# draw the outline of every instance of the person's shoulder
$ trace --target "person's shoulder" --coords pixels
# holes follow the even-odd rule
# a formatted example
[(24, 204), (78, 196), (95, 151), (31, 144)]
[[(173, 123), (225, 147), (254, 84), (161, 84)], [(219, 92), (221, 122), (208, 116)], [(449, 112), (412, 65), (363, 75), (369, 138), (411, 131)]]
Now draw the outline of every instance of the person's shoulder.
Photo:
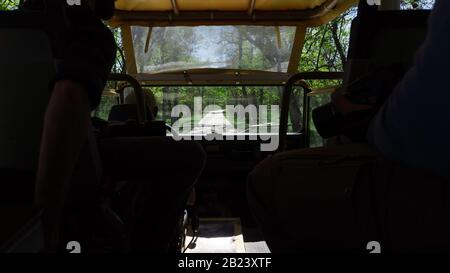
[(115, 55), (117, 48), (117, 46), (115, 38), (113, 33), (112, 30), (99, 19), (99, 32), (101, 32), (101, 34), (97, 39), (103, 44), (108, 47), (108, 49), (109, 53), (113, 54), (115, 59)]
[[(432, 33), (436, 32), (437, 35), (440, 35), (441, 33), (436, 31), (436, 30), (441, 28), (445, 26), (447, 28), (450, 24), (449, 14), (450, 12), (450, 1), (446, 0), (437, 0), (434, 5), (430, 21), (431, 21), (430, 28), (431, 26)], [(436, 26), (441, 26), (439, 27)]]
[(105, 23), (91, 11), (87, 9), (79, 8), (73, 8), (69, 8), (67, 13), (70, 20), (70, 23), (73, 30), (80, 35), (89, 37), (89, 40), (94, 44), (100, 45), (104, 47), (107, 46), (112, 50), (116, 50), (116, 44), (114, 36), (112, 32), (107, 25), (103, 24)]

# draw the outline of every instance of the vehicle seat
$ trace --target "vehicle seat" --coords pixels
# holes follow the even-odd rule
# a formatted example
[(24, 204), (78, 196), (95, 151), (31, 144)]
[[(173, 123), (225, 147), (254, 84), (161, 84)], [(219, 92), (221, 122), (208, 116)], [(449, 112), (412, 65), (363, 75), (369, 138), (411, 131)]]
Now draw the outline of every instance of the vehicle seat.
[[(377, 11), (369, 10), (358, 15), (352, 22), (350, 42), (346, 65), (344, 71), (343, 91), (354, 103), (372, 105), (374, 109), (378, 109), (386, 99), (407, 71), (412, 67), (417, 52), (425, 39), (427, 32), (428, 19), (430, 11), (422, 10), (400, 11)], [(363, 141), (366, 137), (366, 128), (373, 116), (374, 111), (353, 113), (344, 117), (333, 114), (331, 103), (317, 107), (312, 112), (312, 117), (318, 133), (324, 138), (329, 138), (339, 135), (343, 135), (355, 141)]]
[[(7, 210), (11, 205), (18, 206), (30, 206), (29, 211), (36, 211), (36, 208), (32, 208), (35, 178), (37, 167), (44, 116), (51, 93), (49, 84), (55, 72), (52, 50), (45, 28), (50, 19), (44, 12), (19, 11), (0, 12), (0, 93), (2, 98), (0, 102), (0, 162), (0, 205)], [(78, 166), (74, 173), (73, 178), (66, 191), (68, 207), (77, 207), (83, 204), (91, 204), (97, 199), (100, 186), (101, 166), (96, 145), (91, 134), (80, 157)], [(3, 218), (2, 223), (6, 225), (15, 219)], [(43, 241), (33, 238), (30, 243)], [(3, 215), (14, 215), (3, 210)], [(16, 245), (9, 241), (8, 245)], [(10, 252), (16, 250), (8, 248)], [(21, 248), (16, 251), (24, 250)]]
[(406, 71), (412, 66), (415, 60), (415, 56), (421, 45), (424, 41), (427, 33), (428, 19), (431, 12), (427, 10), (375, 11), (371, 11), (357, 16), (352, 23), (350, 40), (344, 79), (344, 87), (371, 71), (394, 64), (400, 64)]
[[(115, 121), (124, 122), (130, 120), (138, 120), (138, 108), (136, 104), (118, 104), (120, 105), (116, 105), (112, 106), (108, 117), (108, 121)], [(148, 107), (146, 107), (147, 114), (148, 118), (150, 115)]]
[[(121, 104), (112, 106), (108, 119), (109, 122), (125, 122), (128, 124), (116, 125), (111, 125), (106, 131), (106, 137), (122, 137), (145, 136), (166, 136), (166, 130), (168, 129), (164, 121), (156, 120), (151, 120), (147, 121), (142, 125), (136, 124), (137, 118), (137, 104)], [(146, 105), (147, 117), (152, 117), (149, 109)]]
[[(40, 210), (32, 206), (35, 172), (36, 168), (44, 114), (49, 96), (48, 81), (54, 73), (50, 44), (44, 31), (38, 28), (40, 22), (45, 22), (45, 18), (36, 13), (2, 12), (0, 18), (0, 93), (2, 98), (0, 102), (0, 171), (0, 203), (2, 214), (2, 226), (3, 226), (0, 245), (1, 251), (8, 252), (39, 251), (43, 242), (43, 233), (39, 219), (34, 213), (27, 213)], [(21, 245), (33, 245), (38, 242), (34, 248), (17, 247)], [(27, 237), (20, 236), (28, 231), (34, 235)], [(11, 205), (24, 207), (18, 210)], [(29, 221), (28, 225), (20, 226)], [(13, 212), (19, 213), (15, 217)]]

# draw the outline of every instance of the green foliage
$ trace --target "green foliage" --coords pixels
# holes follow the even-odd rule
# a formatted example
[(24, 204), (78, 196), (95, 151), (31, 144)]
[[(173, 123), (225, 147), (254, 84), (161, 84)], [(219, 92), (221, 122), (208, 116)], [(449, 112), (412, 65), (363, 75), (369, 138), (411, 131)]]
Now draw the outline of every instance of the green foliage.
[(11, 10), (12, 10), (18, 7), (19, 1), (20, 0), (0, 0), (0, 11)]
[(403, 0), (402, 3), (402, 8), (405, 9), (431, 9), (435, 1), (436, 0)]
[(98, 108), (93, 111), (92, 116), (98, 117), (104, 120), (108, 120), (108, 116), (112, 106), (118, 104), (118, 97), (110, 96), (103, 96), (102, 99), (102, 101)]
[[(134, 47), (136, 54), (136, 58), (138, 69), (138, 71), (146, 71), (145, 66), (149, 66), (162, 65), (170, 63), (183, 62), (188, 62), (193, 60), (193, 54), (195, 50), (195, 41), (200, 39), (198, 32), (195, 32), (193, 28), (176, 27), (164, 28), (155, 28), (151, 29), (147, 27), (133, 27), (133, 35)], [(147, 39), (150, 31), (152, 42), (147, 49), (145, 48)]]

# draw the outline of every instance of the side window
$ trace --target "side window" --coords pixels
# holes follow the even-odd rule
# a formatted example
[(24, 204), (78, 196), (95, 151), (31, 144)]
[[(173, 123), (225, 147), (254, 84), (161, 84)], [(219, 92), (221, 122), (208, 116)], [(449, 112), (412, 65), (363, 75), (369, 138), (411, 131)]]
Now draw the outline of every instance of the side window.
[(428, 9), (432, 9), (434, 5), (435, 1), (436, 0), (403, 0), (401, 4), (401, 8), (405, 10), (411, 10), (411, 9), (415, 10)]
[(19, 4), (19, 0), (4, 0), (0, 1), (0, 11), (5, 10), (14, 10), (18, 8)]
[(112, 89), (108, 89), (103, 92), (100, 104), (93, 112), (91, 116), (96, 117), (106, 120), (108, 120), (108, 118), (111, 108), (115, 105), (119, 104), (119, 95)]

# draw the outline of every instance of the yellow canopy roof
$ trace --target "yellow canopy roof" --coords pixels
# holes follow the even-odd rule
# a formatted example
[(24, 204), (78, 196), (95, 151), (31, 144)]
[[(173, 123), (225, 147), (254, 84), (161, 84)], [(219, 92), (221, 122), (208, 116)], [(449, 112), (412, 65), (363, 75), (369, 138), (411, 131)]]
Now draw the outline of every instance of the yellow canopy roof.
[(325, 23), (342, 13), (352, 6), (358, 3), (358, 0), (117, 0), (116, 5), (116, 16), (109, 22), (111, 26), (131, 25), (154, 26), (186, 26), (209, 25), (299, 25), (311, 26), (320, 25)]
[(169, 11), (174, 9), (174, 4), (179, 11), (247, 11), (254, 4), (254, 10), (268, 11), (279, 10), (301, 10), (312, 9), (320, 6), (328, 0), (254, 0), (256, 1), (248, 0), (175, 0), (177, 1), (169, 0), (119, 0), (115, 3), (118, 10), (133, 11)]

